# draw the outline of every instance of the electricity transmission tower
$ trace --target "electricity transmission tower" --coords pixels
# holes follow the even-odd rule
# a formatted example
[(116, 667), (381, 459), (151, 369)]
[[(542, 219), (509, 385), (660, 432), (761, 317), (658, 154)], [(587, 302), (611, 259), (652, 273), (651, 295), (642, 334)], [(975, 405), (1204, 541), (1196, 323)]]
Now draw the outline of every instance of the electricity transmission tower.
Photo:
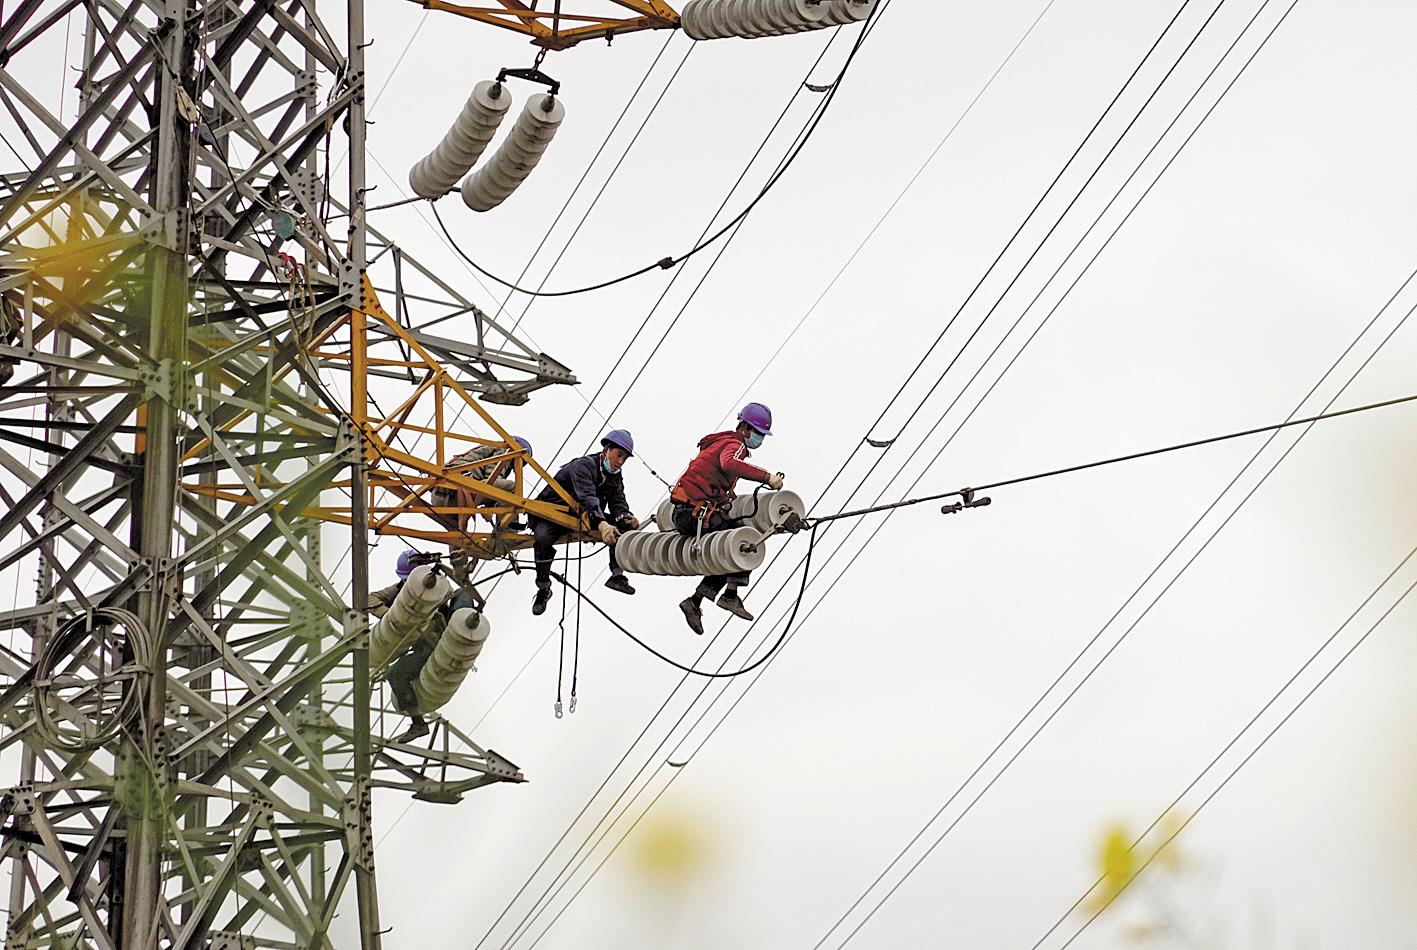
[[(565, 366), (530, 348), (366, 222), (365, 31), (361, 0), (12, 0), (0, 15), (0, 105), (19, 130), (0, 180), (0, 569), (20, 593), (0, 619), (0, 764), (20, 780), (0, 798), (0, 859), (8, 871), (6, 948), (335, 947), (378, 947), (380, 931), (370, 813), (371, 789), (390, 786), (443, 802), (486, 783), (522, 780), (516, 767), (443, 722), (425, 745), (384, 739), (370, 676), (366, 615), (370, 533), (445, 541), (484, 558), (517, 549), (524, 541), (470, 527), (528, 510), (575, 525), (570, 515), (526, 500), (519, 457), (513, 493), (453, 479), (469, 504), (441, 509), (428, 498), (458, 440), (516, 447), (477, 402), (519, 404), (540, 387), (576, 382)], [(76, 39), (77, 113), (57, 115), (17, 73), (31, 56), (51, 63), (67, 28)], [(473, 436), (455, 433), (443, 400), (472, 411)], [(445, 316), (456, 334), (414, 331)]]

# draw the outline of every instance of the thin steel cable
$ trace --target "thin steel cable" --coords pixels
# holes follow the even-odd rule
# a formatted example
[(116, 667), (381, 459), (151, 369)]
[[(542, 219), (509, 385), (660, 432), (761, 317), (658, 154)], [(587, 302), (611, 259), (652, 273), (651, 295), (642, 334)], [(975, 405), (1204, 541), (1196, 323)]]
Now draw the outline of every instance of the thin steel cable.
[[(1137, 617), (985, 786), (947, 827), (851, 934), (854, 935), (904, 881), (952, 831), (1101, 667), (1207, 549), (1307, 435), (1307, 429), (1273, 464)], [(1252, 465), (1270, 443), (1266, 442), (1236, 475), (1186, 532), (1017, 722), (902, 850), (868, 891), (908, 852), (998, 753), (1086, 655), (1128, 606), (1132, 603)], [(1413, 312), (1409, 312), (1358, 370), (1340, 392), (1345, 391)]]
[(834, 275), (734, 402), (735, 407), (742, 402), (776, 360), (806, 322), (811, 317), (886, 222), (951, 140), (958, 129), (1008, 65), (1058, 0), (1048, 0), (1025, 32), (1014, 45), (925, 159)]
[[(753, 381), (757, 382), (777, 360), (787, 344), (856, 260), (884, 223), (951, 139), (956, 131), (1011, 61), (1057, 0), (1048, 0), (1038, 15), (950, 127), (875, 224), (865, 236), (793, 329), (759, 370)], [(553, 634), (549, 632), (538, 648), (511, 679), (473, 727), (472, 732), (485, 720), (550, 642)], [(750, 388), (751, 384), (731, 405), (738, 406)], [(399, 823), (396, 819), (390, 830)], [(702, 653), (696, 662), (703, 659)]]
[[(1386, 610), (1301, 699), (1266, 735), (1261, 741), (1196, 808), (1161, 844), (1156, 852), (1151, 855), (1136, 869), (1123, 886), (1123, 890), (1151, 865), (1158, 854), (1172, 843), (1268, 742), (1312, 697), (1392, 613), (1396, 611), (1417, 586), (1417, 581), (1413, 582), (1390, 608)], [(1091, 916), (1059, 949), (1065, 950), (1106, 910), (1104, 906)]]
[[(1157, 828), (1167, 815), (1173, 813), (1181, 803), (1241, 740), (1321, 656), (1338, 637), (1378, 595), (1417, 553), (1415, 546), (1359, 605), (1319, 646), (1305, 661), (1172, 801), (1130, 845), (1127, 852), (1132, 852)], [(1105, 876), (1095, 881), (1032, 946), (1029, 950), (1037, 950), (1081, 905), (1105, 880), (1106, 880)], [(1119, 891), (1118, 895), (1131, 883), (1129, 879)]]
[[(752, 682), (751, 684), (750, 682), (750, 690), (751, 688)], [(643, 811), (642, 813), (642, 818), (643, 816)], [(638, 797), (638, 795), (635, 796)], [(604, 864), (604, 862), (601, 863)], [(741, 700), (741, 695), (740, 698)], [(657, 801), (657, 796), (656, 799)], [(636, 821), (638, 821), (637, 819)], [(594, 873), (593, 871), (592, 873)], [(584, 886), (583, 884), (582, 886)], [(572, 899), (574, 899), (573, 897)], [(623, 815), (623, 812), (622, 813)]]
[[(1184, 4), (1177, 12), (1177, 13), (1168, 24), (1166, 30), (1164, 30), (1162, 34), (1152, 46), (1147, 55), (1138, 65), (1122, 88), (1114, 98), (1102, 115), (1089, 131), (1087, 135), (1075, 151), (1063, 168), (1058, 174), (1045, 192), (1043, 196), (1030, 212), (1028, 216), (1023, 223), (1010, 239), (1009, 243), (1005, 247), (1004, 249), (991, 265), (989, 271), (986, 271), (984, 278), (981, 278), (980, 282), (971, 293), (971, 297), (977, 291), (989, 274), (997, 265), (999, 261), (1007, 251), (1009, 247), (1016, 240), (1018, 236), (1027, 225), (1029, 221), (1051, 192), (1058, 182), (1063, 176), (1069, 167), (1071, 167), (1072, 163), (1085, 146), (1097, 129), (1105, 119), (1110, 112), (1112, 108), (1125, 92), (1132, 81), (1144, 66), (1147, 60), (1159, 45), (1181, 14), (1186, 6)], [(884, 409), (880, 418), (884, 418), (885, 413), (888, 412), (890, 407), (904, 390), (910, 380), (919, 370), (924, 363), (927, 358), (928, 360), (929, 353), (927, 352), (926, 356), (922, 358), (921, 362), (913, 369), (911, 375), (907, 379), (907, 380), (892, 398), (892, 399), (885, 410)], [(845, 467), (845, 463), (838, 469), (836, 477), (835, 475), (825, 491), (824, 494), (830, 491), (831, 487), (833, 487), (840, 476), (844, 473)], [(616, 764), (618, 765), (612, 771), (612, 775), (615, 770), (618, 770), (620, 764), (623, 764), (624, 760), (628, 757), (629, 751), (633, 751), (634, 744), (632, 744), (631, 749), (627, 751), (626, 756), (622, 757), (621, 762)], [(931, 349), (933, 350), (943, 338), (944, 332), (948, 332), (948, 325), (946, 328), (936, 340)], [(873, 473), (876, 467), (880, 464), (879, 458), (874, 466), (873, 464), (871, 471), (867, 473), (867, 479)], [(853, 451), (846, 461), (849, 462), (859, 448), (859, 443), (857, 447)], [(597, 824), (596, 829), (592, 829), (591, 836), (595, 835), (595, 830), (599, 829), (599, 824)], [(745, 634), (743, 639), (740, 639), (739, 645), (740, 647), (744, 639), (746, 639), (747, 634)], [(879, 423), (879, 417), (875, 424), (873, 422), (872, 429)], [(860, 485), (864, 485), (865, 481), (864, 477)], [(778, 594), (782, 593), (782, 588), (779, 588)], [(777, 594), (774, 594), (774, 601), (776, 600)], [(622, 792), (621, 797), (622, 799), (625, 792)], [(603, 823), (605, 819), (602, 817), (601, 822)], [(649, 726), (647, 726), (645, 731), (647, 732)], [(614, 809), (614, 803), (610, 808)], [(673, 694), (671, 693), (670, 699), (672, 699)], [(956, 318), (958, 317), (959, 313), (956, 313)], [(963, 305), (960, 310), (960, 313), (963, 309)], [(702, 689), (699, 695), (702, 696)], [(858, 485), (858, 490), (862, 486)], [(641, 773), (644, 771), (642, 766)], [(661, 713), (664, 707), (661, 707)], [(635, 744), (639, 743), (637, 739)], [(618, 798), (616, 803), (617, 805), (619, 800)], [(773, 565), (770, 563), (769, 568)], [(683, 717), (681, 715), (681, 723)], [(572, 861), (574, 861), (574, 857), (573, 855)], [(969, 301), (966, 298), (966, 303)], [(777, 560), (774, 557), (774, 562)], [(628, 787), (625, 791), (628, 792)], [(579, 820), (579, 815), (576, 820)], [(1092, 180), (1090, 176), (1089, 181)], [(952, 361), (951, 366), (954, 365)], [(666, 700), (666, 706), (667, 704), (668, 700)], [(1096, 172), (1092, 175), (1095, 176)], [(643, 736), (644, 732), (640, 735)], [(687, 716), (687, 710), (685, 714)], [(633, 782), (636, 779), (632, 779)], [(636, 780), (638, 777), (637, 773)], [(663, 743), (661, 743), (662, 748)], [(583, 809), (582, 815), (584, 813)], [(582, 859), (583, 864), (584, 859)], [(582, 847), (584, 847), (583, 843)], [(868, 434), (869, 436), (869, 429)]]
[[(1083, 141), (1074, 152), (1072, 156), (1068, 159), (1063, 168), (1058, 174), (1045, 192), (1043, 196), (1030, 212), (1028, 216), (1023, 223), (1010, 239), (1008, 245), (1007, 243), (1004, 249), (991, 265), (989, 271), (986, 271), (984, 278), (981, 278), (980, 284), (976, 286), (974, 291), (972, 291), (970, 296), (972, 297), (977, 291), (984, 281), (992, 271), (997, 265), (999, 261), (1007, 251), (1008, 249), (1017, 238), (1018, 236), (1027, 225), (1037, 211), (1039, 206), (1041, 206), (1058, 182), (1061, 179), (1078, 155), (1090, 140), (1092, 136), (1100, 126), (1115, 105), (1117, 101), (1119, 101), (1121, 97), (1143, 67), (1151, 55), (1164, 39), (1165, 37), (1181, 14), (1184, 11), (1186, 4), (1183, 4), (1181, 8), (1179, 8), (1176, 14), (1167, 25), (1166, 29), (1162, 33), (1153, 44), (1149, 50), (1147, 54), (1134, 70), (1122, 88), (1113, 99), (1106, 109), (1084, 138)], [(902, 384), (901, 388), (897, 392), (892, 398), (892, 400), (887, 404), (887, 408), (882, 412), (881, 418), (884, 418), (884, 416), (889, 410), (890, 406), (894, 404), (895, 400), (899, 398), (899, 396), (904, 390), (910, 381), (923, 365), (926, 359), (928, 359), (929, 353), (928, 351), (927, 353), (912, 371), (911, 375), (907, 379), (906, 383)], [(628, 756), (629, 752), (633, 750), (634, 746), (639, 742), (638, 738), (636, 741), (622, 758), (620, 762), (612, 770), (611, 775), (613, 776), (614, 771), (618, 770), (620, 764), (622, 764)], [(846, 465), (843, 465), (838, 471), (837, 475), (833, 477), (832, 481), (827, 487), (826, 491), (830, 491), (830, 488), (834, 485), (836, 481), (844, 471)], [(933, 344), (931, 348), (932, 352), (936, 345), (937, 346), (941, 339), (943, 339), (944, 333), (948, 331), (948, 325), (946, 328), (936, 340), (934, 346)], [(880, 465), (880, 460), (878, 459), (875, 466), (874, 464), (871, 471), (867, 473), (867, 478), (875, 469), (876, 465)], [(851, 457), (854, 457), (855, 451), (860, 448), (858, 444), (857, 449), (853, 449), (852, 456), (848, 456), (848, 463)], [(650, 725), (647, 725), (646, 730), (640, 734), (643, 736), (648, 730), (651, 724), (652, 726), (653, 719)], [(599, 828), (599, 824), (597, 824), (596, 829), (592, 829), (591, 833), (592, 837), (595, 833), (595, 830)], [(1095, 178), (1096, 172), (1094, 172), (1092, 177), (1089, 177), (1089, 183), (1094, 176)], [(876, 423), (873, 423), (872, 428), (879, 423), (880, 419), (878, 419)], [(572, 822), (579, 820), (580, 815)], [(623, 799), (624, 792), (622, 792), (621, 796)], [(581, 814), (584, 814), (585, 809), (583, 809)], [(960, 309), (961, 313), (963, 309), (963, 305)], [(959, 313), (956, 313), (956, 318), (958, 317)], [(673, 696), (673, 692), (671, 694), (670, 700)], [(740, 646), (743, 641), (740, 639)], [(611, 805), (612, 809), (614, 808), (614, 804)], [(602, 817), (601, 822), (603, 823), (604, 819)], [(777, 595), (774, 595), (774, 600), (775, 600)], [(671, 701), (666, 699), (666, 706), (668, 701)], [(642, 766), (641, 773), (644, 771)], [(968, 303), (968, 297), (965, 302)], [(864, 484), (864, 478), (861, 484)], [(781, 593), (781, 589), (779, 589), (779, 594)], [(745, 640), (747, 635), (746, 633), (744, 638)], [(604, 788), (604, 782), (601, 787)], [(569, 833), (569, 827), (566, 832)], [(571, 860), (574, 861), (574, 855)], [(662, 705), (661, 710), (662, 713), (663, 707)], [(629, 791), (627, 787), (626, 792)], [(562, 839), (564, 841), (564, 834)], [(1168, 71), (1168, 77), (1170, 74)], [(700, 694), (702, 696), (702, 690)], [(607, 783), (609, 778), (607, 777)], [(590, 805), (587, 803), (587, 807)], [(1209, 21), (1207, 19), (1207, 24)], [(1153, 97), (1155, 94), (1153, 92)], [(1150, 100), (1148, 98), (1148, 103)], [(1109, 156), (1111, 153), (1109, 151)], [(774, 562), (776, 559), (774, 557)], [(596, 795), (599, 791), (598, 789)], [(618, 804), (619, 799), (617, 799)], [(768, 566), (771, 567), (771, 564)], [(635, 777), (638, 778), (638, 775)], [(584, 844), (581, 846), (584, 847)], [(1035, 254), (1037, 253), (1035, 250)], [(682, 715), (681, 720), (682, 722)], [(1114, 148), (1115, 151), (1115, 145)], [(869, 436), (869, 430), (868, 433)], [(661, 745), (662, 748), (662, 742)]]
[(560, 291), (528, 290), (501, 278), (487, 270), (465, 253), (439, 219), (439, 224), (459, 255), (480, 274), (505, 287), (533, 297), (567, 297), (601, 290), (629, 281), (657, 269), (668, 269), (676, 267), (716, 243), (747, 218), (773, 189), (800, 155), (828, 110), (873, 26), (892, 1), (885, 0), (880, 5), (873, 8), (843, 66), (824, 97), (815, 117), (806, 134), (781, 167), (750, 202), (721, 228), (680, 255), (671, 255), (620, 276), (583, 287)]

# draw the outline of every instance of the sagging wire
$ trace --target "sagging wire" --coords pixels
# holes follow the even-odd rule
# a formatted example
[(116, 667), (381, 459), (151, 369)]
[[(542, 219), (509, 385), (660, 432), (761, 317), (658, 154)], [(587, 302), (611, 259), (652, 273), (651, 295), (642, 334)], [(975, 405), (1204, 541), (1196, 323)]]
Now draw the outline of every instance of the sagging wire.
[(752, 200), (720, 229), (681, 254), (668, 256), (626, 274), (591, 285), (560, 291), (529, 290), (501, 278), (482, 267), (459, 246), (442, 220), (435, 203), (430, 201), (429, 205), (440, 228), (455, 252), (480, 274), (510, 290), (533, 297), (566, 297), (602, 290), (634, 279), (656, 270), (673, 269), (716, 243), (747, 218), (775, 187), (803, 151), (827, 112), (870, 32), (892, 0), (886, 0), (871, 12), (839, 72), (826, 91), (814, 119), (793, 151)]
[(703, 671), (683, 664), (657, 650), (620, 623), (584, 593), (579, 584), (573, 584), (563, 575), (553, 573), (553, 577), (569, 591), (573, 592), (617, 629), (644, 650), (663, 662), (687, 674), (707, 679), (730, 679), (746, 675), (761, 667), (772, 658), (789, 637), (805, 594), (810, 572), (812, 556), (816, 541), (816, 526), (810, 526), (809, 545), (803, 568), (801, 585), (790, 614), (779, 638), (763, 656), (741, 669), (731, 672), (717, 672)]

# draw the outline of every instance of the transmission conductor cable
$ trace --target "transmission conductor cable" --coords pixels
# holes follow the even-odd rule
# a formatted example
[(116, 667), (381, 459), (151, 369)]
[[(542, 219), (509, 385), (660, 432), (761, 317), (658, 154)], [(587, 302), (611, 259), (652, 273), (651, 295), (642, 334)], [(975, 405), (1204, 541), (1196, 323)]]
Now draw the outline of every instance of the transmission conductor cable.
[[(1107, 110), (1105, 110), (1102, 117), (1095, 123), (1093, 128), (1085, 138), (1083, 142), (1074, 153), (1074, 154), (1065, 165), (1063, 171), (1061, 171), (1047, 191), (1045, 191), (1044, 198), (1041, 198), (1039, 202), (1030, 214), (1029, 219), (1026, 219), (1023, 225), (1020, 226), (1019, 232), (1016, 232), (1013, 238), (1011, 238), (1010, 245), (1014, 239), (1016, 239), (1018, 235), (1026, 225), (1028, 220), (1031, 219), (1033, 213), (1036, 213), (1038, 205), (1041, 205), (1044, 200), (1046, 200), (1047, 194), (1051, 192), (1052, 187), (1054, 187), (1061, 178), (1077, 155), (1086, 144), (1086, 143), (1090, 138), (1093, 133), (1105, 118), (1122, 94), (1124, 93), (1126, 88), (1135, 77), (1152, 53), (1160, 43), (1175, 22), (1180, 17), (1180, 13), (1184, 10), (1185, 6), (1184, 3), (1182, 7), (1177, 13), (1168, 24), (1166, 29), (1158, 39), (1153, 45), (1152, 49), (1148, 52), (1147, 57), (1144, 57), (1141, 64), (1134, 70), (1132, 76), (1128, 80), (1127, 84), (1124, 84), (1123, 88), (1117, 95), (1109, 106)], [(896, 395), (892, 399), (892, 404), (897, 397), (904, 391), (905, 385), (908, 385), (909, 379), (913, 378), (914, 372), (918, 372), (919, 368), (923, 365), (924, 359), (928, 357), (929, 354), (927, 353), (925, 358), (922, 358), (920, 365), (919, 363), (913, 372), (912, 371), (912, 376), (907, 379), (907, 383), (902, 385), (901, 389), (897, 391)], [(1008, 245), (1006, 245), (1005, 251), (1000, 253), (999, 259), (996, 259), (994, 265), (991, 265), (991, 271), (993, 266), (997, 266), (998, 260), (1002, 258), (1003, 254), (1006, 253)], [(938, 345), (939, 340), (943, 338), (943, 331), (941, 335), (936, 341), (936, 345)], [(839, 477), (841, 471), (839, 468), (838, 477)], [(836, 479), (837, 478), (833, 478), (833, 485)], [(887, 412), (889, 408), (889, 404), (888, 403)], [(776, 600), (776, 594), (773, 599)], [(882, 417), (883, 419), (884, 413), (883, 411)], [(854, 450), (852, 455), (854, 458)], [(986, 272), (986, 278), (988, 276)], [(947, 326), (946, 330), (947, 332), (948, 328)], [(830, 487), (829, 485), (828, 489), (829, 491)], [(978, 289), (976, 286), (976, 291)], [(982, 285), (982, 279), (981, 282)], [(874, 429), (874, 423), (873, 426)], [(741, 646), (741, 640), (740, 643)], [(623, 763), (623, 757), (622, 760)]]

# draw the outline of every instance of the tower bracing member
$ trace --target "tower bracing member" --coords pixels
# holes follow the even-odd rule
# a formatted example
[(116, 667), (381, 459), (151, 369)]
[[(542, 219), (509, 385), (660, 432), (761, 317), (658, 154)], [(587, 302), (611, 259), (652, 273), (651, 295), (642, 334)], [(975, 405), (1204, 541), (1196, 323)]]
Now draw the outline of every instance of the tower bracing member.
[[(742, 526), (743, 519), (730, 517), (736, 483), (741, 479), (764, 484), (775, 490), (783, 489), (783, 477), (746, 462), (752, 450), (758, 449), (772, 433), (772, 412), (761, 403), (748, 403), (738, 415), (739, 424), (735, 429), (707, 435), (698, 442), (699, 451), (676, 483), (671, 494), (674, 527), (682, 535), (693, 538)], [(703, 577), (693, 594), (679, 605), (691, 629), (698, 634), (704, 633), (701, 606), (703, 599), (715, 600), (718, 606), (746, 620), (754, 619), (742, 601), (739, 590), (749, 582), (749, 573)]]
[[(622, 530), (633, 530), (640, 527), (640, 522), (631, 512), (626, 499), (621, 471), (634, 452), (633, 436), (627, 430), (612, 430), (601, 440), (601, 451), (568, 462), (555, 473), (555, 479), (576, 501), (589, 526), (610, 549), (611, 576), (604, 586), (621, 593), (632, 594), (636, 593), (616, 561), (614, 546)], [(551, 598), (551, 570), (555, 555), (555, 543), (569, 535), (569, 529), (532, 516), (530, 520), (535, 539), (534, 548), (537, 589), (532, 608), (533, 615), (543, 615)], [(556, 503), (562, 500), (548, 484), (538, 496), (538, 500)]]

